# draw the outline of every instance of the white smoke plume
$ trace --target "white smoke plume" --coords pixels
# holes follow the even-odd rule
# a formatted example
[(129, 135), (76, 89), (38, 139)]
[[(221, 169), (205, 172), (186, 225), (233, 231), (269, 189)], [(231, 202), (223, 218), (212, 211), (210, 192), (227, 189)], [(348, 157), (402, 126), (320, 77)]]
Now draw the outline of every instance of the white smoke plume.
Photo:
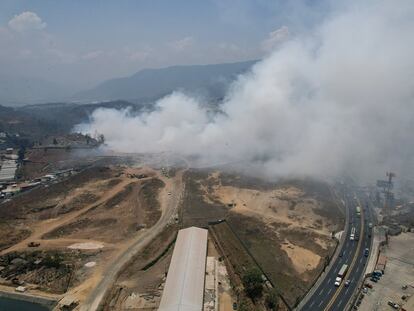
[(158, 101), (156, 111), (133, 117), (128, 111), (98, 109), (92, 114), (90, 123), (81, 125), (82, 131), (103, 133), (111, 149), (126, 152), (151, 152), (170, 151), (184, 155), (199, 155), (208, 163), (243, 161), (270, 177), (297, 176), (333, 177), (346, 172), (363, 177), (381, 176), (388, 168), (406, 174), (413, 174), (414, 123), (414, 1), (377, 1), (357, 2), (334, 12), (310, 33), (293, 36), (268, 57), (253, 67), (252, 71), (240, 77), (230, 88), (220, 108), (222, 113), (212, 115), (204, 109), (207, 105), (198, 99), (176, 92)]

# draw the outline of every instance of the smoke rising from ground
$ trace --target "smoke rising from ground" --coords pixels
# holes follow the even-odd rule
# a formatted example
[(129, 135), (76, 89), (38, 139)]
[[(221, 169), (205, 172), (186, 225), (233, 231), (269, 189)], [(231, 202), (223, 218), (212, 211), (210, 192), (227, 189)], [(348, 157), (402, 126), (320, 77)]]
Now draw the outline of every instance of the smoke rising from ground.
[(332, 177), (346, 172), (369, 178), (380, 175), (388, 169), (407, 174), (413, 174), (414, 126), (414, 1), (368, 1), (363, 4), (358, 2), (335, 12), (311, 33), (293, 36), (265, 59), (253, 67), (252, 71), (240, 77), (230, 88), (220, 108), (222, 113), (212, 114), (204, 109), (208, 106), (199, 99), (176, 92), (158, 101), (156, 111), (136, 116), (131, 115), (128, 110), (99, 109), (92, 114), (90, 123), (78, 126), (85, 132), (98, 132), (105, 135), (108, 146), (112, 149), (125, 152), (151, 152), (170, 151), (184, 155), (199, 155), (208, 164), (242, 161), (249, 166), (270, 177), (301, 176)]

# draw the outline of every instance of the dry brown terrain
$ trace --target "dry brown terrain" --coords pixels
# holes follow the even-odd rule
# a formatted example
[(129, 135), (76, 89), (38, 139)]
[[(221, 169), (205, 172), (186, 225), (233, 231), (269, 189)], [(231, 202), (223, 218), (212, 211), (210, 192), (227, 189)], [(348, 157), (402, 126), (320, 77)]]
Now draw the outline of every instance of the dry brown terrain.
[(175, 240), (178, 229), (177, 225), (170, 225), (140, 253), (138, 254), (122, 272), (117, 279), (111, 291), (105, 299), (104, 310), (126, 310), (130, 309), (137, 310), (157, 310), (162, 292), (171, 258)]
[(226, 243), (226, 239), (232, 238), (224, 231), (218, 231), (218, 238), (230, 249), (229, 257), (233, 259), (233, 266), (241, 265), (240, 271), (244, 271), (251, 263), (238, 261), (243, 257), (240, 247), (247, 249), (285, 298), (291, 307), (307, 291), (323, 267), (326, 257), (331, 255), (337, 242), (331, 238), (332, 232), (341, 228), (345, 217), (335, 202), (328, 185), (315, 181), (281, 181), (273, 183), (249, 177), (204, 170), (192, 170), (186, 176), (187, 188), (182, 215), (184, 225), (206, 225), (210, 222), (225, 218), (230, 227), (241, 241), (242, 246), (237, 246), (233, 243)]
[(174, 182), (174, 178), (168, 178), (156, 170), (147, 167), (137, 168), (118, 166), (94, 167), (87, 169), (68, 179), (58, 183), (40, 187), (16, 197), (12, 200), (3, 204), (0, 211), (3, 220), (0, 224), (0, 229), (3, 233), (0, 238), (0, 266), (5, 267), (0, 273), (0, 281), (3, 285), (16, 286), (23, 283), (30, 288), (58, 294), (69, 291), (75, 299), (83, 300), (99, 281), (112, 261), (127, 250), (138, 234), (154, 225), (160, 217), (166, 201), (169, 197), (163, 189), (167, 185), (168, 191), (174, 190), (170, 184)]
[(24, 179), (34, 179), (61, 169), (68, 169), (77, 166), (81, 163), (85, 165), (97, 160), (92, 155), (92, 151), (86, 151), (82, 152), (78, 150), (56, 149), (31, 149), (26, 151), (25, 156), (26, 161), (19, 172)]
[[(229, 261), (226, 265), (233, 287), (238, 285), (231, 273), (241, 274), (252, 265), (258, 265), (291, 306), (303, 295), (321, 270), (327, 256), (331, 255), (335, 243), (330, 234), (341, 226), (344, 218), (333, 199), (329, 187), (325, 184), (314, 181), (287, 181), (272, 183), (250, 177), (204, 170), (174, 171), (169, 173), (147, 167), (134, 167), (122, 165), (96, 166), (83, 169), (80, 173), (62, 181), (37, 188), (1, 205), (0, 240), (0, 266), (7, 266), (0, 273), (0, 283), (11, 286), (22, 283), (33, 289), (57, 294), (66, 293), (76, 299), (95, 306), (103, 296), (107, 310), (125, 309), (134, 306), (155, 310), (158, 304), (178, 225), (174, 223), (175, 208), (182, 204), (178, 217), (180, 226), (208, 226), (209, 222), (225, 219), (229, 228), (215, 232), (221, 242)], [(128, 258), (128, 263), (115, 271), (110, 267), (120, 266), (113, 261)], [(228, 310), (231, 299), (224, 291), (222, 297)], [(157, 228), (158, 236), (149, 234), (152, 227)], [(106, 296), (105, 288), (109, 289), (114, 281), (114, 286)], [(141, 236), (152, 243), (141, 241)], [(161, 218), (166, 226), (159, 224)], [(106, 277), (110, 269), (111, 278)]]

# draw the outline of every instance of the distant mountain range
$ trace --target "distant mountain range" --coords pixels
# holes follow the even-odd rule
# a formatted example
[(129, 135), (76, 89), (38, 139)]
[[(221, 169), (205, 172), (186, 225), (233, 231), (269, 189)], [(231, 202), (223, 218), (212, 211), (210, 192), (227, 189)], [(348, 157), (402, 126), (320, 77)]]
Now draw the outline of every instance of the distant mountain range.
[(7, 106), (19, 106), (52, 102), (72, 102), (85, 103), (120, 100), (125, 100), (139, 103), (153, 101), (176, 90), (180, 90), (190, 94), (196, 94), (211, 99), (219, 99), (223, 97), (230, 83), (236, 79), (238, 75), (247, 72), (257, 61), (252, 61), (206, 65), (197, 65), (175, 66), (158, 69), (147, 69), (141, 70), (131, 76), (107, 80), (99, 84), (95, 87), (75, 94), (54, 83), (35, 78), (15, 77), (0, 75), (0, 105)]
[(209, 98), (218, 98), (223, 97), (229, 84), (236, 79), (237, 75), (241, 74), (249, 70), (256, 61), (247, 61), (243, 62), (206, 65), (173, 66), (159, 69), (144, 69), (129, 77), (120, 78), (108, 80), (91, 89), (76, 94), (73, 99), (81, 101), (98, 101), (122, 99), (125, 100), (143, 100), (148, 99), (153, 100), (170, 93), (175, 90), (181, 90), (191, 94), (195, 94), (205, 96)]

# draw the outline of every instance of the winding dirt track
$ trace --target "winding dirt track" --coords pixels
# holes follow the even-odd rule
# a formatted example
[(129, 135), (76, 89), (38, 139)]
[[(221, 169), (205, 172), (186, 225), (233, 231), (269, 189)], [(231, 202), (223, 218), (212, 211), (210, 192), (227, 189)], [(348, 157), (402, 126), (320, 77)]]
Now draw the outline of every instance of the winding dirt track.
[[(125, 188), (129, 184), (133, 182), (133, 179), (128, 179), (121, 182), (114, 187), (109, 191), (106, 192), (100, 199), (93, 203), (78, 211), (72, 212), (57, 219), (50, 219), (42, 221), (33, 226), (33, 231), (29, 237), (10, 247), (0, 252), (0, 256), (1, 255), (15, 251), (26, 249), (29, 242), (39, 242), (43, 244), (47, 244), (50, 242), (47, 240), (42, 240), (42, 236), (47, 233), (52, 231), (57, 228), (73, 221), (90, 210), (98, 205), (103, 203), (110, 199)], [(58, 243), (52, 240), (50, 243)], [(82, 239), (76, 239), (80, 241)]]
[(170, 179), (162, 178), (166, 185), (160, 192), (160, 203), (162, 211), (161, 217), (153, 227), (140, 231), (125, 251), (114, 260), (107, 270), (105, 270), (104, 275), (97, 285), (80, 307), (80, 310), (85, 311), (94, 311), (98, 309), (108, 291), (114, 283), (121, 269), (139, 252), (146, 246), (159, 234), (160, 234), (167, 225), (173, 218), (176, 212), (183, 194), (184, 192), (184, 184), (182, 178), (184, 171), (179, 171), (175, 177)]

